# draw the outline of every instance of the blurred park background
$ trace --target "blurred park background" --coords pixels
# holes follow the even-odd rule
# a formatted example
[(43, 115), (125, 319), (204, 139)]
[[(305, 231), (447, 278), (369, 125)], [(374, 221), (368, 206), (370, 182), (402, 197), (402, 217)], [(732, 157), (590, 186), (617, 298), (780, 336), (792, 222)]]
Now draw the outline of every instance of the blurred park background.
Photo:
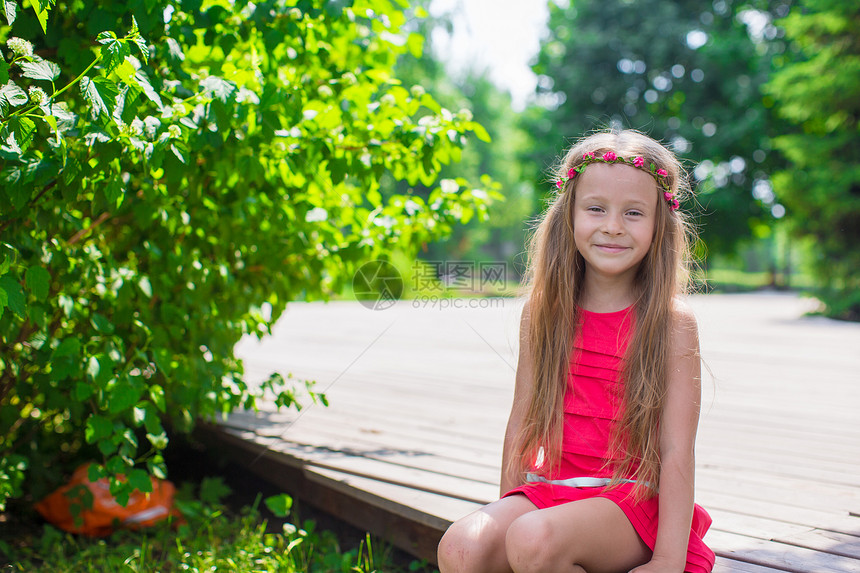
[[(90, 478), (107, 477), (119, 501), (167, 473), (163, 453), (173, 432), (189, 432), (196, 422), (268, 399), (286, 408), (316, 394), (277, 373), (261, 387), (248, 386), (232, 349), (244, 334), (266, 335), (289, 301), (351, 298), (356, 270), (369, 261), (389, 261), (407, 278), (404, 295), (493, 296), (514, 294), (523, 268), (524, 241), (551, 190), (549, 171), (570, 142), (591, 130), (615, 126), (638, 129), (668, 144), (688, 165), (698, 198), (686, 205), (699, 229), (697, 289), (710, 290), (800, 289), (818, 298), (824, 315), (860, 320), (860, 5), (840, 0), (561, 0), (518, 2), (367, 0), (162, 0), (102, 1), (4, 0), (0, 5), (0, 370), (0, 512), (6, 500), (36, 500), (50, 491), (83, 459), (95, 459)], [(505, 268), (492, 290), (465, 288), (443, 270), (452, 262)]]

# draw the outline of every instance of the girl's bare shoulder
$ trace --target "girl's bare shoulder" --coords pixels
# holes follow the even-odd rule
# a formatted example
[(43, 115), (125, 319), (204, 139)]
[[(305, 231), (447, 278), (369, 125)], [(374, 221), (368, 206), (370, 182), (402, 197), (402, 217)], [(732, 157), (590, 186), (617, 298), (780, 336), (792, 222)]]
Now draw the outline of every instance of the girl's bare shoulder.
[(673, 302), (672, 315), (671, 314), (672, 326), (671, 333), (673, 347), (681, 349), (698, 348), (698, 323), (694, 312), (687, 302), (682, 298), (676, 297)]

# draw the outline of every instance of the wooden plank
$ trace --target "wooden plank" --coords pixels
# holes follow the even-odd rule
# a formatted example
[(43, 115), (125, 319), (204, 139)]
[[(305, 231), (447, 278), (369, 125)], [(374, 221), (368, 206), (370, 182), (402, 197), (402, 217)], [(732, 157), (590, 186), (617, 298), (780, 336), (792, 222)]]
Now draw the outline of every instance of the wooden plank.
[(797, 533), (792, 535), (777, 535), (774, 540), (785, 544), (794, 545), (832, 554), (851, 558), (860, 561), (860, 537), (829, 531), (816, 529)]
[(774, 541), (768, 541), (722, 531), (713, 528), (706, 534), (705, 541), (719, 556), (749, 563), (796, 573), (860, 573), (860, 561), (853, 559), (803, 548)]
[[(417, 450), (404, 450), (390, 447), (382, 448), (368, 448), (358, 440), (341, 438), (335, 439), (315, 433), (297, 430), (290, 433), (289, 440), (285, 437), (276, 437), (277, 442), (287, 448), (278, 450), (292, 452), (299, 457), (313, 462), (316, 453), (322, 454), (327, 460), (327, 464), (337, 464), (340, 458), (356, 458), (420, 470), (440, 475), (455, 477), (461, 476), (476, 481), (496, 486), (499, 478), (498, 468), (477, 466), (468, 461), (433, 455)], [(257, 435), (252, 441), (271, 446), (271, 438)], [(384, 471), (392, 471), (386, 465)], [(337, 452), (333, 457), (332, 452)]]
[(368, 449), (392, 450), (421, 455), (430, 455), (459, 460), (467, 460), (480, 467), (488, 468), (498, 474), (501, 464), (502, 440), (485, 441), (461, 440), (454, 437), (439, 437), (436, 432), (405, 428), (398, 433), (396, 423), (367, 423), (363, 420), (341, 419), (334, 425), (331, 420), (321, 417), (311, 417), (302, 420), (301, 424), (284, 428), (282, 424), (267, 423), (265, 419), (251, 421), (231, 416), (222, 426), (251, 431), (263, 437), (277, 437), (290, 441), (301, 442), (303, 436), (309, 435), (338, 442), (354, 442), (356, 447), (364, 447)]
[(852, 517), (846, 511), (826, 511), (816, 508), (803, 508), (788, 506), (782, 503), (754, 498), (742, 498), (724, 491), (712, 492), (697, 488), (697, 501), (713, 513), (714, 509), (768, 518), (773, 520), (800, 525), (806, 525), (811, 528), (831, 531), (848, 535), (857, 535), (860, 530), (860, 518)]
[(772, 573), (782, 571), (773, 568), (734, 560), (718, 556), (712, 573)]
[(858, 502), (856, 488), (829, 484), (824, 484), (793, 477), (783, 477), (776, 479), (766, 472), (752, 470), (741, 465), (725, 466), (717, 466), (707, 465), (697, 466), (696, 481), (697, 490), (724, 492), (729, 491), (741, 498), (759, 499), (778, 502), (791, 507), (826, 510), (836, 512), (851, 512)]
[(726, 531), (766, 541), (776, 541), (784, 544), (850, 558), (860, 561), (860, 536), (810, 528), (809, 526), (782, 522), (760, 517), (712, 509), (708, 510), (714, 520), (712, 526), (715, 530)]
[(766, 541), (772, 541), (780, 537), (788, 537), (809, 532), (813, 529), (804, 525), (781, 522), (762, 517), (721, 510), (712, 508), (707, 509), (713, 519), (713, 523), (711, 527), (715, 530), (726, 531)]
[(351, 456), (337, 451), (328, 451), (297, 446), (286, 442), (259, 437), (251, 433), (225, 429), (224, 433), (255, 444), (263, 451), (261, 457), (276, 455), (295, 460), (293, 464), (305, 467), (316, 467), (334, 470), (359, 476), (372, 478), (387, 483), (409, 487), (478, 503), (487, 503), (499, 497), (497, 485), (455, 476), (432, 472), (404, 466), (384, 461)]
[[(406, 487), (389, 484), (372, 479), (320, 468), (313, 468), (310, 473), (337, 482), (336, 486), (331, 484), (328, 486), (337, 488), (350, 495), (363, 499), (389, 511), (430, 526), (437, 530), (441, 535), (451, 523), (484, 506), (484, 504), (479, 504)], [(435, 508), (432, 514), (415, 508), (430, 508)]]

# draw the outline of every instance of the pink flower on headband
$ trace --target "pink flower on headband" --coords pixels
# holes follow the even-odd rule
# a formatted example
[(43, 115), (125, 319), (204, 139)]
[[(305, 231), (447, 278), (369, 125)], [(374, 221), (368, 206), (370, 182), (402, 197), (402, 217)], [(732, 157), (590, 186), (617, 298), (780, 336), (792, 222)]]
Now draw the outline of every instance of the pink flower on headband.
[(633, 165), (638, 168), (640, 168), (644, 166), (644, 158), (640, 156), (636, 156), (633, 161)]
[(617, 158), (616, 154), (610, 151), (603, 154), (603, 160), (606, 161), (612, 162), (616, 160)]
[(661, 168), (656, 171), (656, 174), (660, 176), (667, 176), (668, 174), (666, 170)]
[(666, 200), (671, 202), (673, 199), (673, 194), (669, 192), (664, 192), (664, 195), (663, 193), (665, 200)]
[(671, 210), (677, 210), (679, 207), (679, 203), (677, 199), (673, 199), (670, 203), (669, 205)]
[(562, 188), (564, 184), (564, 181), (560, 179), (556, 182), (557, 189), (558, 188)]
[(570, 168), (567, 175), (568, 179), (573, 179), (577, 173), (575, 168)]
[(594, 159), (595, 155), (594, 152), (587, 152), (589, 153), (584, 153), (582, 158), (585, 160)]

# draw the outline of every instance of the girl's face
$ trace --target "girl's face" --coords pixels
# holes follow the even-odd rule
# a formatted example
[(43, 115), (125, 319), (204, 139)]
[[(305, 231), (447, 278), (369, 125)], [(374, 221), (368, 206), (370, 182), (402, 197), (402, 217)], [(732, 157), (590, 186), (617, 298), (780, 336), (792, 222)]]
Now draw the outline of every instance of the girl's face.
[(649, 250), (654, 234), (656, 219), (656, 209), (666, 206), (658, 204), (657, 184), (651, 175), (632, 166), (616, 164), (612, 165), (596, 163), (588, 166), (582, 174), (576, 188), (574, 200), (574, 241), (586, 264), (586, 280), (596, 279), (629, 281), (631, 285), (637, 269)]

